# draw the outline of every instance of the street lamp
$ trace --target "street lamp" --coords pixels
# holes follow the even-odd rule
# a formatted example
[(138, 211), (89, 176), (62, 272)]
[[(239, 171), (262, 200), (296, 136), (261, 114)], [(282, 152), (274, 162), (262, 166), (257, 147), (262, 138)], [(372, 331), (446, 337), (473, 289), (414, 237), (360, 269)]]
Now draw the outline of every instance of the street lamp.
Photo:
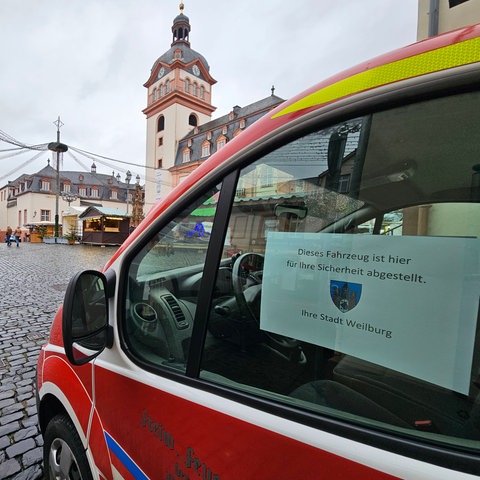
[(55, 243), (57, 243), (57, 239), (59, 234), (59, 213), (58, 215), (59, 207), (59, 192), (60, 188), (59, 179), (59, 171), (60, 153), (64, 153), (68, 150), (68, 146), (60, 142), (60, 133), (59, 129), (61, 125), (60, 119), (58, 119), (56, 124), (57, 126), (57, 142), (50, 142), (48, 145), (48, 149), (51, 151), (56, 152), (57, 156), (56, 169), (56, 192), (55, 215), (55, 225), (54, 229)]
[(125, 178), (127, 185), (127, 193), (126, 197), (127, 207), (126, 212), (128, 216), (129, 204), (129, 186), (132, 176), (131, 172), (128, 170), (126, 173), (126, 178)]
[(70, 204), (76, 200), (77, 200), (78, 197), (77, 194), (69, 192), (63, 192), (62, 195), (62, 199), (66, 202), (68, 203), (68, 207), (70, 207)]

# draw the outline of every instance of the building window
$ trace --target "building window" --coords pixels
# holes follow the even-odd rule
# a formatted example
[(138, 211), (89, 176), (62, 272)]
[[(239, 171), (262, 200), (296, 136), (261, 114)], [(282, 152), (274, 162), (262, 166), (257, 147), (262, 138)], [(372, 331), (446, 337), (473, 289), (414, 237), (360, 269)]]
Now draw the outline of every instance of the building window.
[(99, 192), (98, 188), (92, 188), (91, 191), (91, 197), (98, 198), (99, 198)]
[(193, 86), (193, 95), (196, 96), (198, 95), (198, 87), (197, 83), (194, 83)]
[(116, 190), (112, 190), (111, 193), (110, 198), (113, 200), (117, 200), (118, 198), (118, 192)]
[(245, 119), (241, 119), (239, 124), (239, 128), (242, 129), (246, 128), (245, 127)]
[(185, 92), (190, 93), (190, 80), (188, 77), (185, 81)]
[(86, 197), (87, 196), (87, 192), (86, 187), (80, 187), (79, 190), (79, 196), (84, 197)]
[(273, 170), (270, 166), (266, 165), (262, 170), (262, 187), (268, 187), (273, 185)]
[(42, 208), (41, 212), (40, 219), (42, 222), (47, 222), (51, 221), (51, 214), (50, 210), (43, 210)]
[(70, 183), (66, 183), (64, 184), (63, 185), (63, 192), (67, 193), (71, 192), (71, 185)]
[(349, 192), (350, 180), (351, 175), (349, 174), (343, 174), (345, 175), (340, 175), (338, 187), (338, 192), (341, 193), (345, 193)]
[(196, 127), (198, 122), (196, 115), (192, 114), (190, 114), (189, 119), (189, 125)]
[(227, 126), (225, 126), (227, 125), (223, 126), (222, 130), (222, 134), (225, 135), (227, 134)]
[(159, 137), (158, 140), (158, 146), (162, 146), (163, 144), (163, 137)]
[(163, 161), (162, 159), (158, 159), (157, 163), (157, 167), (158, 169), (162, 169), (163, 165)]
[(210, 155), (210, 142), (206, 141), (202, 144), (202, 158), (206, 157)]
[(162, 83), (159, 88), (159, 95), (161, 98), (164, 94), (164, 86)]
[(182, 159), (183, 163), (186, 163), (190, 161), (190, 149), (187, 148), (183, 150)]
[(157, 132), (163, 131), (165, 127), (165, 120), (163, 115), (161, 115), (158, 117), (157, 124)]
[(25, 225), (27, 222), (27, 209), (24, 209), (23, 214), (23, 224)]
[(200, 98), (203, 99), (205, 98), (205, 90), (204, 86), (201, 86), (200, 89)]
[(155, 87), (153, 90), (153, 100), (156, 101), (157, 97), (157, 90)]
[(216, 147), (218, 151), (219, 150), (225, 146), (226, 142), (226, 137), (222, 136), (217, 139)]
[(50, 181), (48, 180), (42, 180), (41, 183), (41, 190), (45, 191), (49, 191), (50, 189)]
[(170, 93), (171, 88), (171, 84), (169, 83), (172, 83), (168, 80), (167, 79), (165, 86), (165, 90), (166, 90), (165, 92), (166, 94)]

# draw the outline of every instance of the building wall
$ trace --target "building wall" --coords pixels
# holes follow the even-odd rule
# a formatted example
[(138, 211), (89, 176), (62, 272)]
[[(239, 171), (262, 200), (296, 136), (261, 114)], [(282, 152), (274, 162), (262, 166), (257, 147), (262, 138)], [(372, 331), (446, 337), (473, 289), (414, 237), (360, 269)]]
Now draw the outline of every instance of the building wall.
[[(192, 130), (194, 127), (189, 124), (189, 115), (195, 114), (200, 125), (209, 121), (211, 116), (194, 109), (194, 105), (189, 105), (185, 100), (186, 106), (182, 103), (174, 103), (161, 110), (157, 113), (147, 118), (147, 150), (146, 148), (147, 164), (146, 180), (145, 195), (145, 210), (147, 213), (155, 201), (166, 196), (173, 188), (172, 176), (168, 170), (174, 166), (177, 148), (179, 140)], [(165, 128), (162, 132), (157, 132), (158, 119), (163, 114), (165, 123)], [(161, 160), (162, 169), (159, 169), (159, 160)], [(162, 140), (162, 145), (158, 145), (160, 137)]]
[(446, 0), (419, 0), (418, 5), (418, 16), (417, 39), (422, 40), (429, 37), (429, 25), (431, 12), (438, 4), (438, 34), (442, 33), (473, 24), (480, 23), (480, 0), (467, 0), (460, 3), (458, 1)]

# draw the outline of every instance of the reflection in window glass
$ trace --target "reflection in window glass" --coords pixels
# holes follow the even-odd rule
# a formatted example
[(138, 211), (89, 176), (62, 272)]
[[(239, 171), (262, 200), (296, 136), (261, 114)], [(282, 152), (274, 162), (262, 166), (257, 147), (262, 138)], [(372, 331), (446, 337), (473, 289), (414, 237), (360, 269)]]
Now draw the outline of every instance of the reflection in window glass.
[(216, 208), (217, 191), (210, 191), (206, 196), (185, 210), (149, 241), (131, 262), (128, 274), (127, 296), (125, 304), (125, 313), (124, 336), (130, 352), (134, 359), (150, 365), (154, 368), (163, 367), (184, 371), (187, 360), (198, 294), (203, 273), (204, 264), (210, 240)]
[(242, 170), (228, 225), (229, 252), (224, 252), (225, 263), (233, 251), (230, 268), (221, 270), (210, 314), (200, 376), (233, 388), (322, 414), (334, 415), (349, 421), (468, 448), (478, 448), (480, 439), (479, 389), (480, 359), (478, 327), (480, 207), (480, 185), (474, 152), (480, 151), (480, 133), (477, 120), (480, 98), (476, 92), (409, 105), (346, 122), (304, 136), (276, 150)]

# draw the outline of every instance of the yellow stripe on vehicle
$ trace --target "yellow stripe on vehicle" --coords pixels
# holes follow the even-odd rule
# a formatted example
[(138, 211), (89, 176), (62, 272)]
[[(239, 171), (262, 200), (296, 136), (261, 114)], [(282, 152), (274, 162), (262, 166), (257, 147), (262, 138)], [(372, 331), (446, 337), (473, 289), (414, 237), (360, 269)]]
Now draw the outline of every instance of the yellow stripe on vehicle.
[(480, 36), (466, 41), (440, 48), (373, 68), (344, 79), (336, 83), (321, 89), (301, 99), (286, 107), (271, 117), (275, 118), (304, 109), (328, 103), (350, 95), (399, 81), (427, 74), (480, 61)]

